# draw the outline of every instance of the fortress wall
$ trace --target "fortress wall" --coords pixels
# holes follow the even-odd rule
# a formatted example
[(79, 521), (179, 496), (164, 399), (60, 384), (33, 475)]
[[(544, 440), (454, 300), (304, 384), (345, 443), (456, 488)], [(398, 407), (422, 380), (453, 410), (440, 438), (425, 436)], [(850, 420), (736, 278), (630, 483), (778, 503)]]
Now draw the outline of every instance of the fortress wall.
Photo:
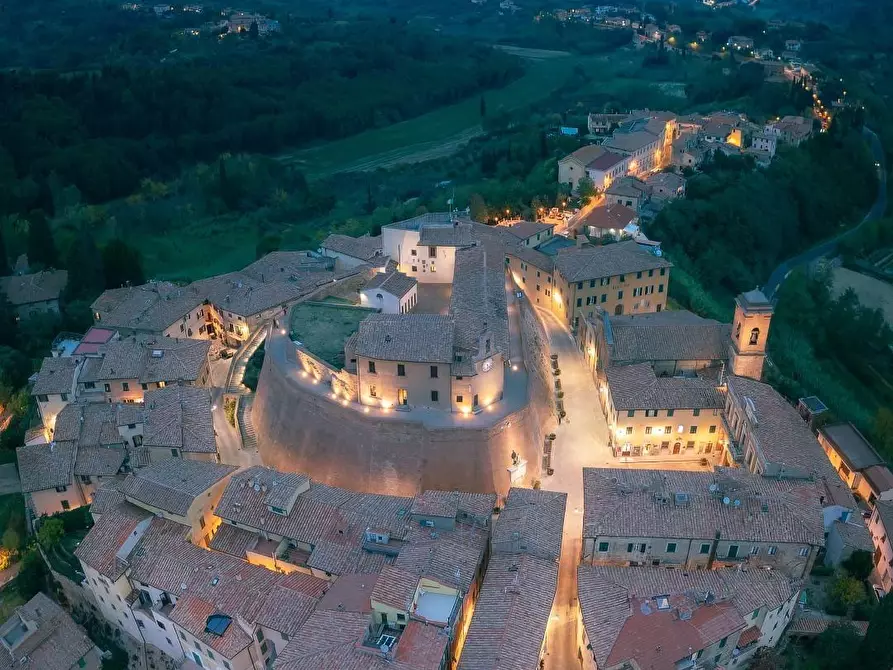
[(513, 450), (529, 461), (524, 486), (540, 477), (543, 434), (548, 431), (551, 409), (541, 381), (531, 387), (531, 403), (488, 428), (445, 427), (429, 429), (420, 423), (405, 421), (395, 412), (395, 418), (368, 416), (307, 391), (292, 380), (267, 355), (260, 378), (252, 414), (263, 464), (283, 470), (306, 473), (319, 482), (360, 491), (412, 495), (424, 489), (460, 489), (469, 491), (506, 493), (510, 485), (508, 471)]

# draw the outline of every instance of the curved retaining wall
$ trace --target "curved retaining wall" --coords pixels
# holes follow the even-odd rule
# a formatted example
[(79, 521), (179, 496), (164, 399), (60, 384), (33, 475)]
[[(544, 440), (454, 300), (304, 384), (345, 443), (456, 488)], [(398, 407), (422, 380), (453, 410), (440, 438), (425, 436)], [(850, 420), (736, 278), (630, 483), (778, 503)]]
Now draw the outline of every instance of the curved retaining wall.
[(260, 377), (253, 412), (259, 451), (264, 464), (282, 470), (306, 473), (317, 481), (354, 490), (411, 496), (424, 489), (438, 489), (506, 493), (510, 485), (508, 470), (513, 449), (528, 461), (525, 485), (540, 477), (543, 434), (549, 422), (549, 408), (542, 406), (542, 392), (531, 393), (531, 402), (522, 409), (500, 420), (488, 428), (430, 428), (420, 423), (393, 418), (371, 417), (332, 402), (300, 387), (267, 356)]

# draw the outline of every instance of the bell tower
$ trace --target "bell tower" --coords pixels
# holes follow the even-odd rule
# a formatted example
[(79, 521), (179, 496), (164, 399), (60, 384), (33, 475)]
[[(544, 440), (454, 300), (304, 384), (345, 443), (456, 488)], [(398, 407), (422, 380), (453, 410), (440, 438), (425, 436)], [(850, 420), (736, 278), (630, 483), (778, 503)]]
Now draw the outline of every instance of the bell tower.
[(736, 304), (729, 353), (729, 369), (732, 374), (761, 380), (770, 325), (774, 310), (773, 305), (758, 288), (738, 295), (735, 300)]

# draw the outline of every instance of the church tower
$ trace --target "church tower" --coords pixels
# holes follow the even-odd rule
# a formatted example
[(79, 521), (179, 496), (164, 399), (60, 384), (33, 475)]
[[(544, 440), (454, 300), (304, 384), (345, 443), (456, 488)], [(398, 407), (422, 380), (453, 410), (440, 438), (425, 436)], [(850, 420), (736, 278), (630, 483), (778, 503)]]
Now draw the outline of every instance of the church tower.
[(729, 355), (729, 370), (731, 374), (761, 380), (770, 325), (774, 309), (772, 304), (760, 290), (756, 289), (736, 296), (736, 306), (732, 328)]

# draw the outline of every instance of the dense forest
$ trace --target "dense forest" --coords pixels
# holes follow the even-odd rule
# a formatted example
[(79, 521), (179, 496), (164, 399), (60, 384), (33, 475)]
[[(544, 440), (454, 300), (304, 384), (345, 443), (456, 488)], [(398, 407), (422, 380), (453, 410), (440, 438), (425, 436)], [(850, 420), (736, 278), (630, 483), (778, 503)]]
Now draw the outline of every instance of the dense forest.
[(394, 22), (331, 23), (308, 26), (288, 44), (258, 40), (245, 50), (236, 38), (211, 57), (147, 69), (130, 66), (106, 66), (100, 71), (74, 75), (20, 71), (0, 74), (4, 103), (0, 108), (0, 213), (25, 212), (37, 207), (51, 210), (46, 183), (52, 176), (77, 187), (87, 202), (102, 202), (131, 193), (145, 176), (174, 174), (178, 167), (229, 152), (277, 152), (291, 146), (353, 134), (369, 128), (391, 124), (489, 88), (501, 86), (522, 72), (517, 60), (494, 49), (416, 32)]

